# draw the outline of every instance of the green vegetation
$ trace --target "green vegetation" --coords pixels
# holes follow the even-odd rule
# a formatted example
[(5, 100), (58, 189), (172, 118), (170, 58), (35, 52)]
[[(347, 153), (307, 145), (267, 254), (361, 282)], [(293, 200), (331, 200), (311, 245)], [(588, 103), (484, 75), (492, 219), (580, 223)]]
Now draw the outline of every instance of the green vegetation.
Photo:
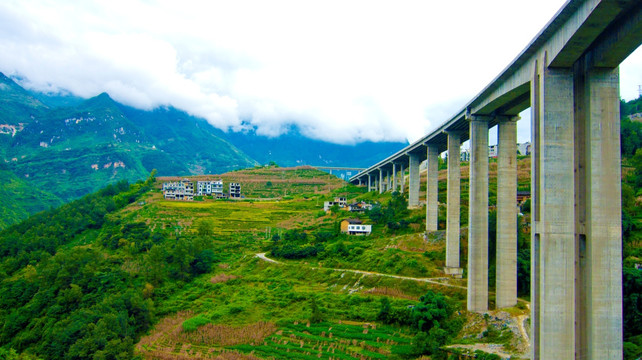
[[(127, 359), (135, 356), (154, 357), (158, 353), (179, 357), (185, 344), (197, 353), (228, 351), (243, 356), (312, 358), (323, 352), (339, 357), (391, 358), (426, 352), (415, 345), (419, 328), (410, 321), (388, 325), (379, 319), (381, 297), (387, 299), (393, 312), (404, 313), (411, 319), (410, 307), (435, 284), (330, 270), (331, 262), (393, 273), (425, 276), (421, 269), (431, 263), (421, 247), (412, 234), (388, 227), (388, 219), (375, 225), (382, 233), (397, 236), (392, 242), (386, 236), (352, 237), (338, 234), (338, 222), (344, 214), (316, 216), (323, 201), (342, 194), (373, 197), (317, 171), (308, 169), (262, 168), (239, 173), (250, 178), (254, 170), (265, 187), (289, 192), (289, 200), (169, 202), (164, 200), (153, 178), (129, 186), (123, 181), (56, 209), (43, 212), (0, 233), (0, 291), (4, 291), (0, 306), (0, 343), (10, 356), (49, 358), (96, 358)], [(321, 244), (324, 252), (282, 265), (272, 265), (253, 256), (257, 253), (277, 249), (285, 244), (297, 244), (304, 248), (304, 244)], [(417, 216), (399, 206), (399, 199), (386, 195), (382, 212), (397, 222), (405, 216)], [(456, 288), (445, 288), (452, 309), (461, 307), (463, 292)], [(307, 174), (302, 180), (314, 183), (315, 193), (297, 183), (298, 174)], [(285, 180), (266, 187), (268, 177), (276, 175)], [(390, 243), (398, 247), (382, 257), (377, 255)], [(407, 254), (415, 261), (396, 261)], [(383, 267), (379, 260), (390, 263)]]
[[(245, 200), (215, 200), (207, 196), (192, 202), (165, 201), (153, 173), (147, 181), (115, 183), (54, 210), (46, 210), (0, 232), (0, 357), (12, 359), (183, 359), (222, 355), (231, 359), (286, 358), (300, 359), (327, 358), (405, 359), (428, 355), (432, 360), (452, 359), (473, 354), (480, 359), (497, 359), (482, 345), (492, 343), (516, 355), (523, 354), (525, 345), (518, 329), (528, 311), (525, 302), (504, 312), (491, 312), (486, 315), (466, 313), (465, 280), (443, 279), (445, 208), (440, 207), (440, 230), (423, 237), (425, 209), (408, 209), (404, 195), (370, 193), (311, 168), (284, 168), (273, 165), (221, 174), (224, 182), (241, 181)], [(625, 140), (633, 145), (630, 156), (623, 156), (624, 327), (626, 359), (634, 359), (642, 354), (642, 273), (632, 267), (640, 262), (640, 187), (642, 180), (642, 152), (633, 141)], [(529, 296), (530, 252), (530, 202), (522, 204), (519, 222), (518, 284), (521, 298)], [(321, 211), (324, 202), (337, 196), (345, 196), (351, 201), (362, 200), (375, 204), (373, 210), (357, 214), (334, 208), (329, 214)], [(353, 216), (374, 227), (371, 236), (351, 236), (340, 232), (340, 221)], [(519, 189), (528, 189), (530, 160), (526, 157), (518, 161)], [(467, 179), (462, 178), (462, 220), (464, 227), (468, 203)], [(490, 257), (493, 264), (495, 212), (489, 212)], [(466, 238), (462, 231), (462, 267), (466, 264)], [(496, 168), (490, 164), (491, 186), (496, 188)], [(440, 185), (439, 200), (444, 201), (446, 188)], [(276, 264), (256, 256), (265, 252)], [(489, 284), (494, 284), (492, 265)]]
[(34, 188), (24, 180), (19, 178), (5, 167), (6, 165), (0, 164), (0, 194), (0, 230), (27, 218), (31, 215), (45, 210), (59, 206), (64, 202), (55, 195)]
[(153, 177), (145, 181), (130, 186), (123, 182), (116, 184), (57, 209), (41, 213), (0, 233), (0, 252), (2, 259), (0, 266), (0, 288), (4, 295), (0, 301), (0, 317), (3, 325), (0, 331), (0, 342), (21, 352), (32, 353), (48, 358), (83, 358), (89, 356), (125, 358), (132, 354), (132, 346), (137, 334), (147, 329), (151, 322), (152, 303), (135, 289), (140, 283), (97, 248), (84, 245), (88, 237), (96, 234), (105, 222), (109, 220), (108, 216), (125, 207), (151, 188)]
[(642, 97), (628, 102), (622, 101), (621, 106), (622, 121), (621, 126), (622, 174), (622, 224), (623, 246), (623, 303), (624, 325), (624, 359), (638, 359), (642, 353), (642, 303), (642, 271), (635, 268), (635, 264), (642, 264), (642, 208), (640, 204), (642, 200), (642, 122), (635, 122), (628, 119), (628, 115), (642, 112)]

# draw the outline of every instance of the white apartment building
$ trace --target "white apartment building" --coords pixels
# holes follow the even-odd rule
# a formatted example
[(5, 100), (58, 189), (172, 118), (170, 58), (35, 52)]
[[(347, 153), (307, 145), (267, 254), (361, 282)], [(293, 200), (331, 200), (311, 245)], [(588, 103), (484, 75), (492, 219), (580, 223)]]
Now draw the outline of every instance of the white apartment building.
[(182, 179), (184, 180), (163, 183), (163, 191), (165, 199), (174, 200), (179, 200), (192, 201), (194, 194), (194, 186), (193, 182), (187, 179)]
[(223, 193), (223, 180), (214, 180), (212, 181), (197, 181), (197, 193), (199, 196), (208, 195), (214, 195), (218, 197)]

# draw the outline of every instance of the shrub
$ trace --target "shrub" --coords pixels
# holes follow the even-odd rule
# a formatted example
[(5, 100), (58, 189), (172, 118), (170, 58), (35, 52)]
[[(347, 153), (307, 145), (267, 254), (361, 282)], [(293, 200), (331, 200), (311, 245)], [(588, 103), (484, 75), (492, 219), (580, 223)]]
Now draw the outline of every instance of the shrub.
[(210, 320), (203, 315), (201, 314), (186, 320), (182, 323), (182, 326), (183, 330), (188, 331), (194, 331), (199, 327), (210, 323)]

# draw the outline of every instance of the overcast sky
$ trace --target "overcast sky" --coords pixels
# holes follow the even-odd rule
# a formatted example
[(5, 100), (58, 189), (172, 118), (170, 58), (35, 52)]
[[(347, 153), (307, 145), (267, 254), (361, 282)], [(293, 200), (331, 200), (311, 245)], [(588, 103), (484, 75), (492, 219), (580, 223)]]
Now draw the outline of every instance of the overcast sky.
[[(562, 0), (517, 1), (513, 0), (394, 1), (163, 1), (141, 0), (65, 1), (2, 0), (0, 6), (0, 71), (9, 76), (19, 76), (29, 80), (22, 84), (41, 91), (67, 91), (82, 97), (91, 97), (105, 91), (121, 103), (145, 109), (171, 105), (203, 118), (223, 130), (238, 130), (250, 123), (262, 134), (277, 135), (290, 125), (297, 124), (307, 136), (342, 143), (373, 141), (414, 141), (458, 111), (505, 67), (532, 39), (564, 4)], [(621, 95), (626, 99), (636, 98), (642, 81), (642, 51), (638, 49), (621, 67)], [(519, 141), (526, 141), (529, 137), (527, 120), (520, 122)]]

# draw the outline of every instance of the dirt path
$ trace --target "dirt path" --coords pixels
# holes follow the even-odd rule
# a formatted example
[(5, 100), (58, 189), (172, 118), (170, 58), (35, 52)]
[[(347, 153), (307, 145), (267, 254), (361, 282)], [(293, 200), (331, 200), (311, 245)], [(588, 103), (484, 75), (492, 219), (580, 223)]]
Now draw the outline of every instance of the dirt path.
[(272, 263), (279, 264), (283, 264), (283, 263), (266, 257), (266, 253), (257, 253), (255, 256), (265, 261)]
[(523, 338), (527, 345), (527, 348), (530, 348), (530, 339), (525, 329), (524, 324), (524, 323), (529, 316), (527, 315), (521, 315), (516, 317), (517, 324), (520, 332)]
[[(468, 289), (464, 286), (456, 285), (438, 281), (440, 279), (444, 279), (443, 277), (435, 278), (419, 278), (396, 275), (379, 273), (367, 271), (357, 270), (351, 269), (329, 268), (310, 267), (310, 269), (317, 270), (330, 270), (340, 272), (349, 272), (358, 274), (367, 275), (386, 277), (394, 278), (398, 279), (429, 283), (437, 285), (451, 287), (466, 290)], [(268, 262), (278, 264), (286, 264), (266, 257), (266, 253), (256, 253), (256, 257)]]

